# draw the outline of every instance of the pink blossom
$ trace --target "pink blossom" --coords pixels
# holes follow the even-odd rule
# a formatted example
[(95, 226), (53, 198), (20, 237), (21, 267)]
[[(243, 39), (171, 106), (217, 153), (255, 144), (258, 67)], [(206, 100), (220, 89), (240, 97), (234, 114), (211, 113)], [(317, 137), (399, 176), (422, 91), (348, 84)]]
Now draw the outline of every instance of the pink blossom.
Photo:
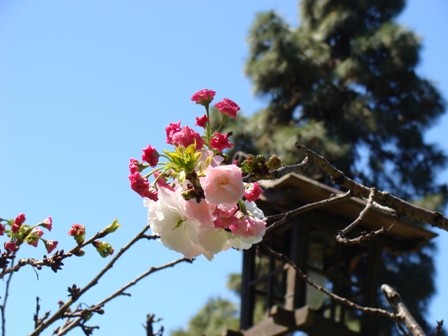
[(49, 240), (47, 241), (45, 241), (45, 246), (48, 254), (49, 253), (50, 253), (57, 247), (58, 243), (57, 241)]
[(4, 225), (0, 224), (0, 235), (4, 235), (5, 229)]
[(203, 89), (197, 92), (192, 95), (191, 100), (197, 104), (199, 104), (205, 106), (209, 105), (211, 101), (212, 101), (214, 97), (216, 92), (212, 90), (208, 89)]
[(14, 252), (17, 251), (19, 247), (18, 246), (15, 242), (11, 241), (9, 241), (4, 243), (4, 248), (10, 252)]
[(203, 147), (204, 141), (201, 137), (199, 133), (196, 132), (188, 126), (184, 126), (181, 130), (175, 133), (172, 137), (172, 144), (176, 145), (177, 146), (182, 146), (187, 147), (192, 144), (196, 143), (196, 149), (200, 150)]
[(14, 223), (18, 225), (19, 227), (25, 222), (26, 218), (25, 214), (24, 213), (20, 213), (15, 219)]
[(259, 183), (257, 182), (253, 182), (255, 183), (250, 183), (246, 184), (245, 190), (245, 194), (244, 195), (247, 201), (256, 201), (260, 196), (263, 191), (261, 188)]
[(141, 171), (140, 162), (137, 160), (133, 158), (132, 157), (129, 161), (129, 169), (131, 173), (139, 172)]
[(213, 222), (212, 211), (215, 206), (210, 204), (205, 200), (203, 199), (199, 202), (196, 201), (196, 199), (192, 199), (185, 202), (185, 214), (187, 218), (195, 220), (200, 223), (202, 227), (213, 227)]
[(235, 102), (229, 99), (225, 98), (219, 102), (215, 104), (215, 107), (222, 113), (232, 118), (236, 118), (236, 115), (240, 108)]
[(235, 165), (223, 165), (225, 166), (208, 167), (205, 173), (205, 177), (201, 177), (200, 180), (201, 185), (204, 190), (205, 198), (209, 203), (218, 204), (222, 203), (235, 204), (244, 196), (244, 185), (242, 179), (242, 172), (240, 168)]
[(166, 134), (166, 142), (169, 144), (173, 144), (172, 137), (173, 139), (174, 134), (180, 131), (181, 131), (181, 126), (180, 128), (181, 123), (180, 121), (176, 123), (171, 123), (165, 128)]
[(157, 151), (153, 146), (149, 145), (147, 147), (143, 149), (142, 160), (150, 164), (151, 167), (155, 167), (157, 165), (159, 157), (159, 153)]
[(243, 215), (240, 219), (229, 226), (230, 231), (236, 235), (247, 237), (260, 237), (264, 235), (266, 228), (266, 223), (264, 220), (251, 216)]
[(209, 120), (206, 114), (205, 114), (201, 117), (196, 117), (196, 125), (200, 127), (205, 128), (208, 121)]
[(40, 238), (44, 233), (41, 228), (36, 226), (36, 227), (33, 228), (30, 233), (26, 238), (26, 242), (30, 245), (37, 247), (38, 243)]
[(147, 179), (143, 178), (138, 172), (136, 172), (129, 175), (129, 178), (132, 190), (133, 190), (138, 193), (141, 197), (145, 197), (149, 198), (153, 200), (157, 200), (157, 192), (154, 188), (150, 188), (150, 185)]
[(238, 220), (235, 216), (236, 213), (238, 209), (238, 207), (235, 203), (234, 205), (220, 205), (216, 206), (216, 207), (213, 213), (214, 220), (213, 225), (214, 223), (214, 227), (219, 228), (227, 229), (232, 224), (236, 221)]
[(51, 231), (52, 227), (52, 217), (48, 216), (50, 217), (48, 217), (41, 222), (40, 225), (45, 228), (49, 231)]
[(229, 133), (223, 134), (224, 133), (215, 132), (212, 137), (210, 141), (210, 147), (219, 151), (221, 151), (227, 148), (232, 148), (233, 144), (229, 142)]

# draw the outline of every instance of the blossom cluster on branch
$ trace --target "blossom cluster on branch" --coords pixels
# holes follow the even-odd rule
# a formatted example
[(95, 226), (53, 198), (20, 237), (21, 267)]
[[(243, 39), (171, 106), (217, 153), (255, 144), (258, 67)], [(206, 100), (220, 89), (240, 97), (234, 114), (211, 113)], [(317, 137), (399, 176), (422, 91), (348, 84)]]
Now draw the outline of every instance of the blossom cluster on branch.
[[(266, 218), (255, 202), (263, 191), (257, 182), (245, 183), (242, 176), (249, 171), (237, 162), (232, 162), (225, 151), (234, 147), (229, 138), (232, 134), (219, 132), (221, 125), (212, 130), (211, 115), (211, 104), (215, 96), (215, 90), (203, 89), (192, 95), (191, 100), (205, 108), (205, 113), (197, 117), (195, 125), (201, 130), (201, 134), (189, 126), (181, 126), (181, 122), (171, 123), (166, 127), (166, 142), (174, 148), (160, 152), (150, 145), (143, 149), (141, 161), (132, 158), (129, 163), (130, 173), (129, 178), (132, 189), (144, 198), (144, 204), (148, 209), (148, 220), (152, 230), (166, 247), (181, 253), (189, 259), (203, 254), (210, 261), (216, 253), (231, 248), (246, 249), (261, 241), (266, 229)], [(225, 98), (213, 105), (220, 112), (218, 116), (222, 120), (217, 124), (222, 125), (226, 118), (236, 118), (240, 108), (234, 101)], [(147, 168), (149, 173), (143, 173)]]
[(52, 229), (52, 218), (48, 217), (35, 225), (29, 225), (25, 223), (26, 219), (25, 213), (21, 213), (13, 219), (6, 219), (0, 218), (0, 235), (5, 235), (9, 238), (4, 243), (4, 247), (7, 252), (12, 253), (17, 251), (23, 243), (36, 247), (38, 246), (39, 240), (43, 242), (48, 253), (51, 253), (57, 246), (58, 242), (53, 240), (48, 240), (42, 237), (44, 234), (43, 228), (49, 231)]

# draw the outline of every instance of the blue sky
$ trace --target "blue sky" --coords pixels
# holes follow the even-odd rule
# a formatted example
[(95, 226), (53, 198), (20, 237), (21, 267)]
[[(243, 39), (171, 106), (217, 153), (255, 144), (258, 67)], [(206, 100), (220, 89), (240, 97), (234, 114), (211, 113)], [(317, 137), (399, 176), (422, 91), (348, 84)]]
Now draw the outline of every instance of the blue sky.
[[(67, 249), (73, 245), (66, 233), (73, 222), (83, 223), (92, 234), (118, 217), (123, 227), (109, 240), (117, 249), (134, 235), (147, 220), (141, 200), (128, 186), (128, 158), (139, 157), (143, 147), (149, 144), (166, 149), (164, 128), (168, 123), (182, 120), (183, 124), (192, 124), (202, 110), (189, 101), (191, 94), (202, 88), (216, 89), (218, 98), (227, 97), (235, 100), (247, 115), (263, 106), (263, 101), (253, 96), (249, 80), (244, 75), (243, 68), (247, 52), (247, 34), (256, 12), (274, 8), (292, 24), (297, 24), (297, 0), (268, 0), (235, 4), (223, 1), (173, 1), (169, 2), (141, 1), (38, 1), (0, 1), (0, 120), (1, 130), (0, 153), (0, 213), (2, 217), (13, 217), (20, 212), (26, 212), (30, 224), (52, 215), (55, 228), (47, 237), (60, 240), (60, 246)], [(132, 298), (123, 297), (106, 306), (106, 315), (91, 321), (102, 326), (97, 335), (127, 334), (144, 335), (142, 325), (148, 312), (164, 318), (163, 323), (168, 330), (183, 326), (211, 295), (234, 298), (225, 288), (226, 274), (240, 271), (240, 253), (231, 251), (217, 256), (212, 263), (200, 257), (193, 265), (182, 265), (148, 278), (131, 291)], [(42, 311), (54, 310), (57, 300), (66, 298), (66, 288), (75, 282), (80, 287), (107, 262), (90, 250), (86, 257), (67, 260), (64, 271), (55, 275), (49, 270), (38, 272), (28, 268), (15, 275), (9, 303), (7, 321), (10, 334), (23, 335), (32, 330), (35, 295), (42, 297)], [(399, 20), (424, 38), (419, 73), (432, 80), (447, 98), (448, 82), (446, 39), (448, 4), (443, 0), (420, 1), (412, 0)], [(156, 242), (141, 244), (114, 269), (95, 290), (80, 302), (94, 303), (149, 267), (173, 260), (177, 256)], [(438, 277), (439, 294), (431, 306), (431, 316), (435, 319), (448, 319), (444, 304), (448, 297), (448, 272), (442, 268), (448, 257), (448, 233), (439, 232)], [(437, 143), (448, 152), (448, 118), (445, 114), (427, 135), (429, 140)], [(27, 255), (41, 257), (43, 249), (24, 248)], [(448, 174), (445, 170), (438, 178), (448, 183)]]

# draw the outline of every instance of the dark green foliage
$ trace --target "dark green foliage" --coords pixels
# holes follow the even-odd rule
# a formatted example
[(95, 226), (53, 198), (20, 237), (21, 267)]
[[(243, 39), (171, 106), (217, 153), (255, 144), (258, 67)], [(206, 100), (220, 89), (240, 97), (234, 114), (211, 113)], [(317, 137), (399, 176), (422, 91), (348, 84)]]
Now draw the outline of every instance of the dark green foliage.
[(270, 155), (277, 152), (286, 162), (297, 162), (300, 158), (293, 145), (296, 140), (326, 156), (334, 164), (350, 176), (370, 185), (375, 185), (402, 197), (417, 199), (431, 193), (437, 193), (440, 187), (435, 182), (435, 172), (445, 164), (446, 157), (437, 147), (424, 141), (423, 133), (444, 111), (444, 104), (440, 95), (430, 82), (416, 74), (415, 67), (419, 60), (419, 39), (411, 32), (391, 21), (404, 8), (404, 1), (355, 0), (351, 1), (321, 0), (304, 0), (302, 4), (301, 26), (293, 29), (274, 12), (260, 13), (252, 26), (249, 39), (250, 51), (245, 71), (253, 81), (256, 93), (268, 99), (268, 106), (243, 125), (242, 148)]
[(210, 336), (219, 336), (228, 329), (238, 330), (239, 323), (238, 314), (238, 310), (235, 304), (225, 299), (217, 298), (213, 298), (208, 300), (204, 307), (190, 320), (187, 330), (177, 330), (171, 333), (171, 336), (199, 336), (203, 335)]

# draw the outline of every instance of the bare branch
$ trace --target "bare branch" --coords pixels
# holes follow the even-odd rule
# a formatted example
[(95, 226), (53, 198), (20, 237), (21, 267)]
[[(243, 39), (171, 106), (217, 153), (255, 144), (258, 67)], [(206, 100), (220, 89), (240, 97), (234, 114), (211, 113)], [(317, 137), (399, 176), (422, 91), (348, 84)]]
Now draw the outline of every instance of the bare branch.
[(439, 320), (441, 321), (437, 321), (437, 324), (435, 332), (435, 336), (442, 336), (443, 320)]
[(274, 220), (274, 222), (267, 227), (266, 233), (270, 232), (276, 227), (286, 222), (292, 218), (298, 215), (312, 210), (318, 208), (323, 207), (331, 203), (335, 203), (340, 202), (350, 197), (351, 192), (349, 191), (342, 194), (338, 194), (334, 196), (320, 201), (314, 202), (286, 212), (277, 215), (267, 216), (268, 223), (269, 222)]
[(293, 165), (284, 166), (272, 172), (272, 179), (278, 179), (284, 176), (293, 172), (298, 173), (300, 173), (304, 171), (306, 167), (307, 167), (311, 164), (310, 163), (307, 155), (300, 163)]
[(64, 314), (71, 305), (80, 297), (90, 289), (97, 284), (104, 274), (108, 272), (114, 265), (119, 258), (133, 245), (144, 236), (146, 232), (150, 227), (149, 225), (146, 225), (139, 233), (124, 246), (120, 250), (104, 268), (87, 284), (84, 288), (80, 289), (79, 293), (76, 297), (72, 297), (63, 304), (60, 307), (55, 313), (46, 320), (41, 323), (29, 336), (36, 336), (57, 320), (63, 317)]
[(333, 300), (346, 306), (350, 308), (359, 310), (365, 313), (373, 314), (377, 314), (390, 319), (396, 320), (395, 314), (380, 308), (368, 307), (362, 306), (356, 303), (338, 295), (319, 285), (314, 282), (295, 264), (285, 255), (281, 253), (277, 252), (268, 246), (268, 245), (264, 243), (259, 245), (262, 248), (275, 257), (294, 268), (294, 269), (307, 284), (322, 292), (328, 296)]
[[(12, 279), (13, 273), (10, 273), (8, 277), (6, 283), (4, 295), (3, 299), (3, 303), (0, 306), (1, 318), (2, 326), (1, 330), (2, 332), (2, 336), (6, 336), (6, 314), (5, 316), (6, 311), (6, 307), (9, 295), (10, 284)], [(12, 266), (14, 263), (14, 257), (11, 262)]]
[(162, 319), (160, 318), (156, 319), (154, 314), (147, 314), (146, 323), (144, 326), (146, 333), (147, 336), (162, 336), (163, 334), (164, 328), (162, 325), (159, 329), (155, 334), (153, 324), (161, 321)]
[(163, 265), (159, 266), (155, 266), (151, 267), (146, 271), (131, 281), (115, 292), (94, 306), (103, 306), (110, 301), (118, 296), (123, 295), (125, 291), (129, 288), (133, 286), (143, 279), (151, 274), (168, 268), (173, 267), (178, 264), (185, 262), (191, 263), (196, 259), (182, 258), (178, 259)]
[(426, 336), (423, 330), (415, 320), (403, 302), (399, 294), (391, 287), (389, 285), (383, 284), (381, 287), (382, 290), (389, 303), (396, 313), (395, 315), (396, 319), (402, 323), (404, 323), (406, 327), (413, 336)]
[(365, 206), (356, 219), (350, 224), (342, 230), (338, 232), (336, 236), (336, 240), (340, 243), (347, 245), (352, 245), (361, 243), (370, 240), (374, 238), (378, 235), (392, 228), (396, 221), (395, 220), (387, 230), (384, 227), (377, 230), (362, 234), (357, 237), (351, 238), (347, 238), (348, 233), (353, 230), (356, 226), (360, 224), (364, 218), (367, 212), (373, 207), (374, 203), (374, 197), (376, 193), (376, 188), (370, 188), (370, 192)]
[[(393, 209), (398, 213), (432, 225), (448, 232), (448, 219), (440, 212), (428, 210), (403, 200), (384, 191), (377, 191), (375, 197), (374, 201)], [(337, 184), (351, 190), (354, 197), (367, 198), (370, 192), (369, 188), (347, 177), (339, 170), (332, 165), (322, 156), (300, 144), (296, 143), (297, 148), (306, 154), (310, 162), (316, 164)]]
[(126, 295), (125, 291), (139, 282), (143, 279), (151, 274), (168, 268), (173, 267), (178, 264), (184, 262), (192, 263), (195, 259), (181, 258), (160, 266), (155, 266), (151, 267), (146, 271), (110, 295), (106, 298), (96, 304), (84, 309), (74, 312), (70, 314), (64, 314), (64, 317), (78, 317), (59, 330), (58, 331), (57, 336), (61, 336), (66, 335), (69, 331), (78, 326), (85, 320), (85, 316), (89, 313), (98, 312), (102, 313), (102, 310), (105, 305), (116, 297)]
[(373, 239), (377, 236), (390, 229), (395, 223), (395, 222), (387, 229), (384, 228), (384, 227), (377, 230), (365, 233), (353, 238), (347, 238), (342, 235), (339, 232), (336, 236), (336, 240), (340, 243), (346, 245), (354, 245), (369, 241)]

